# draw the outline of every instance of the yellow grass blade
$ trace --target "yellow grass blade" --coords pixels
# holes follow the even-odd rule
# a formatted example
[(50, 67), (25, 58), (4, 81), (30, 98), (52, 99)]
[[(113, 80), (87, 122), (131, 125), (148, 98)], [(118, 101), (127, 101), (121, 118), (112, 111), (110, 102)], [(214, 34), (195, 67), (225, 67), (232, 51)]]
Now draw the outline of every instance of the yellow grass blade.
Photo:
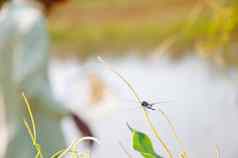
[(127, 156), (129, 158), (133, 158), (133, 156), (129, 153), (121, 142), (118, 142), (120, 146), (123, 151)]
[(31, 110), (30, 105), (27, 98), (26, 97), (23, 91), (22, 95), (24, 99), (25, 103), (27, 107), (28, 114), (29, 114), (32, 126), (33, 137), (34, 139), (33, 138), (34, 141), (32, 142), (36, 142), (36, 132), (35, 121)]
[(27, 121), (25, 120), (24, 119), (24, 124), (27, 130), (29, 135), (30, 135), (32, 142), (34, 141), (34, 137), (30, 127)]
[(172, 131), (172, 133), (179, 146), (181, 147), (182, 151), (181, 155), (182, 154), (184, 158), (187, 158), (188, 156), (187, 151), (186, 151), (184, 146), (181, 140), (177, 134), (176, 129), (173, 123), (172, 122), (163, 110), (158, 107), (158, 110), (164, 118), (165, 118), (169, 125)]
[[(87, 140), (91, 140), (97, 142), (95, 143), (100, 144), (99, 140), (93, 137), (82, 137), (84, 138), (80, 138), (74, 141), (73, 142), (73, 143), (68, 146), (65, 150), (62, 150), (62, 151), (57, 158), (62, 158), (68, 153), (71, 151), (76, 152), (71, 149), (76, 149), (76, 147), (82, 142)], [(54, 158), (53, 156), (54, 156), (58, 153), (55, 154), (52, 156), (49, 158)]]
[(36, 127), (35, 122), (31, 109), (30, 105), (24, 93), (22, 93), (23, 99), (24, 97), (25, 105), (26, 105), (28, 114), (29, 114), (32, 128), (30, 127), (29, 123), (25, 120), (24, 119), (24, 124), (31, 138), (32, 142), (33, 145), (36, 151), (36, 153), (35, 158), (43, 158), (42, 152), (41, 151), (41, 147), (37, 142)]
[(123, 83), (127, 83), (126, 84), (129, 88), (132, 93), (135, 97), (139, 104), (140, 102), (141, 104), (141, 100), (139, 96), (133, 87), (120, 73), (116, 71), (108, 64), (100, 57), (99, 56), (97, 57), (100, 62), (105, 65), (108, 69), (114, 73), (123, 81), (125, 82)]
[(216, 152), (216, 158), (221, 158), (221, 156), (220, 149), (218, 145), (215, 146)]

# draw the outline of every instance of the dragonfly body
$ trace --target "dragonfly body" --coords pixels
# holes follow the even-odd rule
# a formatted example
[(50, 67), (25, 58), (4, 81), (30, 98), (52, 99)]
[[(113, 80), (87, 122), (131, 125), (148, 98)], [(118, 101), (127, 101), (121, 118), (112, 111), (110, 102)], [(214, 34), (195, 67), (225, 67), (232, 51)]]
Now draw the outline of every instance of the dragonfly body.
[(142, 107), (152, 110), (157, 110), (152, 106), (155, 104), (151, 104), (146, 101), (142, 101), (141, 104)]

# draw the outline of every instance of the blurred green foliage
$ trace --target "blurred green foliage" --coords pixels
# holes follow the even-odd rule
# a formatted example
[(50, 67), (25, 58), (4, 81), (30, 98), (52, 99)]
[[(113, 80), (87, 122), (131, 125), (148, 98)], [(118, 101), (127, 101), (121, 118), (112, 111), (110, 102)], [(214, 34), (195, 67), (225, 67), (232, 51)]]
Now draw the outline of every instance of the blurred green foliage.
[[(118, 53), (127, 52), (132, 49), (139, 53), (146, 54), (153, 51), (149, 50), (159, 47), (162, 42), (171, 39), (174, 41), (171, 45), (169, 55), (176, 58), (184, 56), (187, 52), (196, 53), (216, 63), (224, 65), (229, 65), (238, 66), (238, 56), (236, 52), (238, 17), (238, 0), (224, 1), (212, 0), (192, 2), (187, 0), (173, 0), (163, 1), (127, 0), (96, 0), (92, 1), (82, 0), (76, 0), (58, 10), (55, 14), (50, 17), (50, 22), (49, 29), (54, 41), (57, 52), (68, 55), (72, 52), (81, 57), (86, 57), (99, 52), (113, 52), (114, 55)], [(192, 48), (195, 51), (185, 51)]]

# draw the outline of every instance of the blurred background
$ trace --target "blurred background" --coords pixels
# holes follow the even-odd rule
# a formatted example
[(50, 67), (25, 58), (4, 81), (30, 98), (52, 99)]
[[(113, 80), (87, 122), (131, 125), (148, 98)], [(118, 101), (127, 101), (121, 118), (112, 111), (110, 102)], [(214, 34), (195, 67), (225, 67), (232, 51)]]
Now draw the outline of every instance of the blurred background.
[[(235, 50), (237, 18), (237, 1), (207, 0), (196, 1), (180, 0), (157, 1), (151, 0), (146, 1), (142, 0), (124, 0), (120, 1), (116, 0), (99, 0), (89, 1), (80, 0), (72, 2), (65, 6), (56, 10), (49, 20), (49, 30), (52, 36), (54, 43), (54, 47), (58, 55), (67, 55), (72, 54), (84, 57), (99, 53), (104, 53), (112, 55), (121, 54), (128, 54), (132, 49), (133, 54), (141, 54), (145, 55), (152, 54), (156, 48), (165, 43), (173, 50), (166, 53), (176, 58), (184, 55), (190, 48), (203, 49), (202, 54), (207, 57), (213, 58), (221, 64), (235, 64), (236, 55)], [(195, 54), (198, 51), (191, 51)], [(216, 48), (220, 51), (215, 51)]]
[[(99, 158), (112, 157), (119, 158), (127, 156), (119, 146), (118, 141), (122, 142), (134, 157), (141, 157), (131, 148), (130, 139), (130, 133), (126, 125), (128, 121), (133, 127), (146, 132), (153, 137), (144, 120), (143, 115), (138, 108), (124, 83), (115, 75), (106, 69), (102, 64), (97, 61), (97, 56), (101, 56), (128, 79), (138, 92), (141, 97), (152, 102), (166, 102), (159, 105), (168, 115), (173, 122), (191, 157), (197, 158), (202, 157), (215, 157), (215, 144), (220, 145), (222, 157), (231, 158), (238, 158), (238, 129), (237, 125), (238, 117), (238, 83), (237, 79), (238, 53), (237, 37), (238, 23), (238, 1), (234, 0), (189, 0), (77, 0), (73, 0), (63, 6), (56, 8), (48, 18), (48, 28), (51, 39), (51, 55), (50, 74), (55, 96), (67, 106), (81, 114), (94, 130), (101, 143), (93, 152), (92, 157)], [(155, 111), (151, 115), (157, 128), (161, 131), (162, 136), (172, 148), (174, 152), (178, 152), (178, 147), (165, 120)], [(74, 126), (66, 120), (63, 125), (65, 133), (69, 143), (77, 136)], [(161, 152), (161, 146), (155, 141), (157, 151)], [(0, 133), (4, 136), (4, 132)]]

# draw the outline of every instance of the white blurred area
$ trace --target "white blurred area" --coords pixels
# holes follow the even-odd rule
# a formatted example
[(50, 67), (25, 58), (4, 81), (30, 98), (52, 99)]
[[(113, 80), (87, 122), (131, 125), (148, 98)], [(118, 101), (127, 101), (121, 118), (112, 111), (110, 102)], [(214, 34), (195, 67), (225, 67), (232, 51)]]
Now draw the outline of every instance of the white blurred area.
[[(187, 57), (181, 61), (176, 63), (172, 62), (165, 57), (158, 60), (152, 57), (144, 58), (132, 57), (113, 59), (104, 59), (109, 63), (118, 71), (128, 79), (143, 98), (149, 101), (168, 101), (168, 103), (160, 105), (176, 126), (177, 131), (188, 151), (191, 158), (198, 158), (202, 157), (206, 158), (215, 157), (215, 145), (220, 145), (222, 157), (229, 158), (237, 158), (238, 154), (238, 129), (237, 125), (238, 117), (238, 92), (236, 72), (221, 72), (214, 68), (213, 65), (206, 63), (205, 60), (193, 57)], [(127, 157), (120, 148), (118, 141), (122, 142), (131, 154), (135, 157), (141, 157), (130, 147), (130, 133), (126, 126), (126, 122), (139, 130), (147, 132), (154, 139), (156, 151), (164, 156), (165, 154), (144, 121), (143, 114), (132, 100), (134, 99), (126, 86), (117, 76), (106, 69), (95, 57), (90, 59), (84, 64), (75, 60), (71, 60), (65, 61), (54, 59), (51, 64), (50, 74), (53, 87), (56, 97), (71, 109), (76, 111), (81, 114), (94, 130), (97, 137), (101, 142), (92, 155), (93, 158), (108, 158), (106, 157), (120, 158)], [(171, 131), (163, 117), (157, 112), (150, 112), (156, 126), (164, 139), (169, 145), (175, 154), (180, 149), (172, 136)], [(79, 136), (72, 125), (66, 120), (63, 126), (69, 143)], [(2, 131), (2, 119), (1, 122), (1, 138), (5, 137)], [(96, 93), (91, 91), (101, 89)]]
[[(238, 156), (237, 145), (238, 147), (238, 129), (236, 125), (238, 120), (238, 95), (236, 71), (222, 72), (204, 60), (196, 57), (187, 57), (182, 61), (175, 63), (172, 62), (165, 57), (159, 60), (153, 57), (141, 58), (131, 56), (126, 58), (112, 59), (106, 59), (113, 67), (127, 78), (137, 90), (141, 97), (150, 101), (169, 101), (165, 104), (161, 104), (161, 107), (175, 124), (178, 134), (183, 141), (189, 152), (190, 157), (196, 158), (205, 157), (215, 157), (215, 144), (219, 145), (221, 149), (222, 157), (235, 158)], [(93, 157), (98, 158), (112, 157), (117, 158), (126, 157), (126, 154), (119, 148), (118, 141), (121, 141), (135, 157), (140, 157), (130, 146), (130, 133), (125, 124), (127, 121), (132, 126), (139, 130), (146, 131), (155, 141), (156, 148), (158, 152), (164, 154), (145, 122), (142, 113), (132, 101), (134, 99), (126, 86), (117, 76), (106, 69), (95, 57), (82, 64), (74, 60), (66, 61), (54, 60), (52, 63), (51, 75), (54, 88), (57, 97), (71, 108), (79, 112), (90, 123), (101, 143), (93, 154)], [(178, 146), (171, 134), (171, 131), (166, 122), (158, 112), (152, 112), (151, 114), (155, 124), (161, 132), (162, 137), (166, 140), (174, 152), (178, 152)], [(102, 82), (103, 95), (95, 104), (90, 101), (92, 91), (91, 80), (95, 77)], [(67, 137), (71, 139), (74, 138), (71, 126), (66, 123), (65, 128)]]

